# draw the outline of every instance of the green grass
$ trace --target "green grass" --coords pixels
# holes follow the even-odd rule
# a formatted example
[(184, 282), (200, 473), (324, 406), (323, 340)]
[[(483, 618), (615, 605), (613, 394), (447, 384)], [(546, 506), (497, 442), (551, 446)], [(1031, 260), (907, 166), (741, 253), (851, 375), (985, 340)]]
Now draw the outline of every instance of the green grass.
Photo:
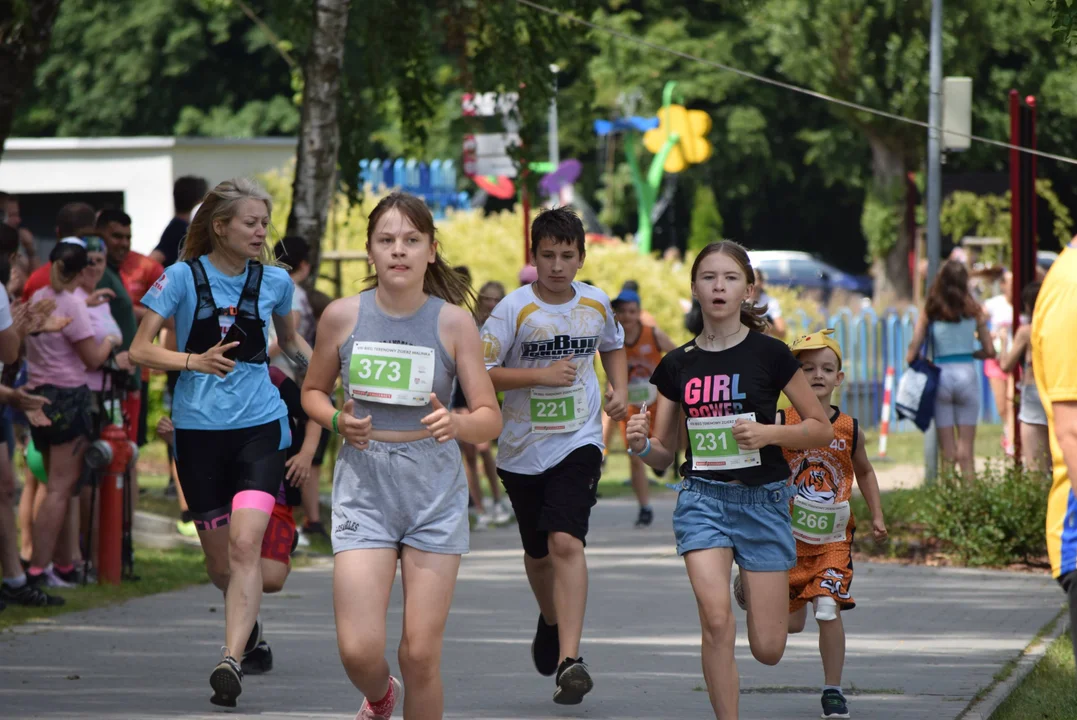
[[(891, 432), (888, 437), (887, 464), (912, 464), (921, 465), (924, 461), (924, 434), (914, 430), (907, 432)], [(1003, 453), (1000, 443), (1003, 427), (999, 424), (994, 425), (978, 425), (975, 446), (977, 457), (1002, 457)], [(865, 429), (866, 448), (869, 458), (878, 463), (879, 434), (877, 429)]]
[(62, 595), (66, 600), (66, 605), (53, 608), (33, 608), (10, 605), (0, 613), (0, 630), (33, 620), (47, 620), (62, 614), (90, 609), (138, 597), (179, 589), (190, 585), (208, 582), (201, 551), (193, 548), (181, 548), (170, 550), (135, 548), (135, 574), (141, 578), (137, 581), (124, 581), (119, 586), (103, 585), (79, 586), (73, 589), (49, 590), (50, 594)]
[(1069, 720), (1077, 714), (1077, 685), (1074, 681), (1075, 673), (1075, 662), (1069, 634), (1064, 634), (1054, 641), (1032, 671), (993, 714), (990, 720)]

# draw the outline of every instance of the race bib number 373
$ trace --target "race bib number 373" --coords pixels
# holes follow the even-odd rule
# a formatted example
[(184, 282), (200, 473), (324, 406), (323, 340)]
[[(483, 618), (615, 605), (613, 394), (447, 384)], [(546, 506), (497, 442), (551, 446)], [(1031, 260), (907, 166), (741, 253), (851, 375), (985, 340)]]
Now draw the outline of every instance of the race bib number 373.
[(354, 399), (391, 404), (421, 406), (428, 404), (433, 385), (435, 362), (434, 349), (426, 347), (374, 342), (355, 342), (350, 360), (349, 371), (349, 393)]
[(733, 437), (732, 428), (739, 419), (755, 421), (755, 413), (747, 413), (732, 416), (688, 419), (687, 426), (691, 447), (694, 470), (729, 470), (761, 465), (761, 457), (759, 450), (741, 450)]

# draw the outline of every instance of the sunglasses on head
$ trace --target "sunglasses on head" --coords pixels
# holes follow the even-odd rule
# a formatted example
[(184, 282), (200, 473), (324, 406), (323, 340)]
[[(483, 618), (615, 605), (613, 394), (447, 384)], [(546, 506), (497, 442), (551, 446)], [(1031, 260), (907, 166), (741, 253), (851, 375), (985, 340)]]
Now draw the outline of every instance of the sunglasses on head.
[(102, 253), (106, 251), (105, 243), (101, 237), (94, 235), (82, 236), (87, 252), (95, 252)]

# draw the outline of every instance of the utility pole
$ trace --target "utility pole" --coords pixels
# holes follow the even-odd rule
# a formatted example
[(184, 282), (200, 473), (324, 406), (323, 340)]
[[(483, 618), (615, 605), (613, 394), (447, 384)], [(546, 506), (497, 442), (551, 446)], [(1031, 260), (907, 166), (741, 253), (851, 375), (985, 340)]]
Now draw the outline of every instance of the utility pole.
[(549, 161), (552, 165), (555, 171), (559, 164), (558, 112), (557, 107), (558, 78), (559, 68), (556, 64), (551, 64), (550, 69), (553, 74), (553, 92), (550, 105), (548, 120), (548, 151)]
[[(928, 129), (927, 224), (927, 256), (928, 264), (926, 281), (929, 285), (937, 274), (941, 251), (940, 224), (941, 190), (942, 65), (942, 0), (932, 0), (930, 32), (930, 85)], [(925, 483), (932, 483), (936, 480), (938, 463), (938, 449), (937, 436), (933, 424), (925, 435)]]

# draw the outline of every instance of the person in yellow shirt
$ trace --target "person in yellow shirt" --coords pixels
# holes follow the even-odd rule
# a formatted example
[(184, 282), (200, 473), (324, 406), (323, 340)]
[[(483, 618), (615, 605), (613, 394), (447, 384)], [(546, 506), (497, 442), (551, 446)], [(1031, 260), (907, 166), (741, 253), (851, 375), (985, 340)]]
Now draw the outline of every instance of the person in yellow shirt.
[(1077, 504), (1073, 484), (1077, 479), (1077, 340), (1074, 335), (1074, 320), (1077, 315), (1077, 237), (1053, 264), (1043, 283), (1036, 303), (1031, 330), (1032, 360), (1036, 382), (1047, 418), (1053, 467), (1053, 482), (1049, 497), (1046, 521), (1047, 546), (1053, 574), (1067, 594), (1070, 606), (1072, 642), (1077, 651)]

